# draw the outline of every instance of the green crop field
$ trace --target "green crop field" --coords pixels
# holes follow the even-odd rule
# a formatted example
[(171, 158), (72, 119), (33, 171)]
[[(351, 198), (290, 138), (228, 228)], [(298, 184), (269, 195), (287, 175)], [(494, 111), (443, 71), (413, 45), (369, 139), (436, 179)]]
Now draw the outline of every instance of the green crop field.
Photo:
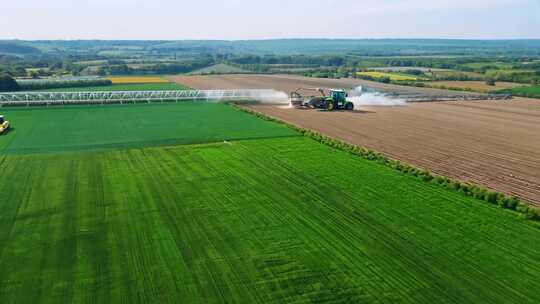
[[(3, 303), (219, 303), (304, 303), (308, 302), (373, 303), (538, 303), (540, 299), (540, 225), (521, 219), (518, 215), (400, 173), (382, 165), (318, 143), (306, 137), (297, 136), (284, 126), (261, 120), (223, 104), (168, 104), (149, 106), (80, 107), (8, 111), (6, 116), (13, 117), (15, 130), (0, 138), (2, 144), (12, 141), (10, 149), (33, 147), (39, 150), (49, 141), (48, 152), (71, 144), (78, 149), (62, 153), (2, 154), (0, 166), (4, 182), (0, 184), (0, 293)], [(90, 152), (82, 142), (87, 137), (101, 143), (119, 141), (126, 136), (133, 142), (146, 142), (149, 133), (158, 138), (167, 138), (174, 133), (179, 142), (200, 142), (196, 145), (121, 148)], [(98, 122), (106, 116), (124, 131), (115, 131), (106, 126), (92, 132), (86, 130), (92, 117)], [(168, 116), (149, 132), (133, 132), (149, 115), (154, 118), (163, 115)], [(54, 117), (54, 130), (62, 134), (40, 131), (44, 117)], [(225, 142), (213, 142), (221, 138), (238, 139)]]
[(531, 97), (536, 98), (540, 98), (540, 86), (522, 86), (511, 89), (512, 93), (517, 95)]
[(44, 91), (53, 92), (76, 92), (80, 91), (82, 92), (87, 91), (91, 92), (98, 91), (152, 91), (175, 90), (183, 90), (187, 88), (179, 84), (173, 83), (149, 83), (145, 84), (115, 84), (108, 86), (81, 87), (65, 88), (49, 89)]
[(13, 127), (8, 136), (0, 136), (0, 151), (8, 153), (52, 152), (66, 150), (138, 147), (143, 146), (169, 144), (210, 142), (248, 138), (287, 136), (295, 135), (292, 131), (270, 122), (262, 122), (248, 114), (240, 113), (232, 107), (222, 103), (201, 103), (185, 102), (156, 104), (88, 106), (75, 106), (48, 108), (7, 108), (1, 111), (12, 123)]
[(501, 62), (493, 61), (495, 62), (481, 62), (469, 63), (462, 65), (468, 67), (475, 69), (480, 69), (488, 67), (496, 67), (500, 69), (512, 69), (513, 65), (511, 63)]

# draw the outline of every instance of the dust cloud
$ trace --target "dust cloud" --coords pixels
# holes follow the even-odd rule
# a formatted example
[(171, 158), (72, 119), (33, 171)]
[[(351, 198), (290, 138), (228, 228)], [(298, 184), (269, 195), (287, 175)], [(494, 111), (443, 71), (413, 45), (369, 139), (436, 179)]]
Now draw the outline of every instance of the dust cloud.
[(241, 99), (242, 100), (252, 100), (256, 101), (260, 103), (282, 105), (286, 106), (290, 104), (289, 97), (285, 92), (272, 89), (239, 89), (237, 90), (214, 90), (200, 91), (204, 99), (211, 101), (218, 102)]
[(377, 92), (373, 92), (365, 91), (362, 86), (358, 86), (350, 92), (348, 100), (354, 103), (355, 107), (356, 108), (364, 106), (406, 106), (407, 104), (406, 100), (398, 98), (394, 98), (387, 95), (383, 93)]

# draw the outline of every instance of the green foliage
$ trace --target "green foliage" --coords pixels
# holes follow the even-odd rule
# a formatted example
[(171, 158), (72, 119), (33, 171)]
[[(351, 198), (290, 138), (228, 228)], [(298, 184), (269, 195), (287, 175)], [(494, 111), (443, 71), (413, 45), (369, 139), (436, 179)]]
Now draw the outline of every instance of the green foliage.
[(130, 75), (153, 74), (170, 74), (187, 73), (217, 64), (212, 58), (204, 57), (195, 57), (181, 62), (167, 63), (157, 63), (145, 65), (141, 67), (133, 68), (126, 64), (109, 64), (99, 68), (98, 73), (105, 75)]
[(380, 77), (379, 80), (380, 82), (385, 83), (391, 83), (391, 78), (389, 77)]
[(407, 69), (409, 70), (405, 70), (401, 73), (417, 76), (424, 77), (426, 77), (426, 73), (425, 75), (424, 71), (416, 69)]
[(500, 194), (496, 192), (488, 192), (485, 198), (487, 202), (491, 203), (492, 204), (498, 204)]
[(522, 86), (513, 88), (510, 90), (505, 90), (501, 92), (509, 92), (513, 94), (513, 95), (526, 97), (535, 98), (540, 98), (540, 85), (535, 85), (537, 86)]
[(186, 87), (175, 83), (148, 83), (144, 84), (115, 84), (106, 86), (84, 87), (66, 88), (50, 89), (45, 91), (54, 92), (66, 92), (75, 91), (73, 92), (82, 91), (154, 91), (177, 90), (182, 90), (187, 89)]
[(43, 79), (45, 80), (18, 81), (20, 90), (26, 91), (37, 90), (61, 89), (68, 88), (75, 88), (96, 87), (111, 86), (112, 82), (107, 79), (89, 79), (61, 80), (51, 80)]
[(328, 66), (335, 66), (333, 67), (341, 66), (345, 64), (346, 60), (344, 56), (330, 55), (316, 56), (294, 55), (267, 55), (263, 56), (251, 55), (240, 55), (238, 56), (229, 57), (228, 60), (229, 61), (236, 64), (241, 64), (245, 65), (250, 64), (298, 64), (305, 65)]
[(540, 80), (540, 77), (537, 76), (534, 70), (516, 70), (511, 69), (507, 70), (489, 70), (486, 72), (486, 76), (496, 81), (503, 81), (521, 83), (528, 83), (533, 84)]
[(15, 80), (10, 76), (6, 74), (0, 74), (0, 92), (4, 92), (17, 91), (19, 88), (19, 86)]
[(35, 55), (40, 53), (40, 50), (34, 47), (25, 45), (20, 43), (8, 41), (0, 41), (0, 54), (6, 54), (27, 55)]
[[(362, 79), (366, 80), (379, 82), (384, 83), (392, 83), (392, 81), (390, 77), (373, 77), (369, 75), (358, 75), (357, 73), (356, 77)], [(396, 82), (400, 84), (407, 82), (402, 81)]]

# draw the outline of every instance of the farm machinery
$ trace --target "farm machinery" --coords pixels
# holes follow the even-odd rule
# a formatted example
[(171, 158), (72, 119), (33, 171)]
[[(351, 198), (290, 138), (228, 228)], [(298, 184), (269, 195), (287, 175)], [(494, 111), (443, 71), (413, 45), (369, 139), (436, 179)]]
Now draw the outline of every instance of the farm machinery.
[(3, 134), (9, 130), (10, 126), (10, 125), (9, 121), (6, 121), (3, 115), (0, 115), (0, 134)]
[[(348, 94), (344, 89), (328, 89), (329, 95), (326, 94), (325, 89), (317, 88), (300, 88), (295, 91), (290, 93), (291, 104), (297, 108), (308, 108), (321, 109), (329, 111), (338, 110), (346, 110), (350, 111), (354, 110), (354, 104), (347, 100)], [(308, 91), (316, 92), (321, 96), (304, 96), (299, 92)]]

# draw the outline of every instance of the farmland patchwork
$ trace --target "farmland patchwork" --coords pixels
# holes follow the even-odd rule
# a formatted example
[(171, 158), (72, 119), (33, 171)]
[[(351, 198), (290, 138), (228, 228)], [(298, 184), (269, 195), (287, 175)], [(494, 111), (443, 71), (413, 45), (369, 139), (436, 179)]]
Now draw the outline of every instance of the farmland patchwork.
[(0, 294), (3, 301), (26, 303), (106, 303), (111, 302), (144, 303), (238, 302), (253, 303), (326, 302), (479, 303), (534, 303), (540, 301), (540, 234), (536, 223), (522, 220), (514, 213), (479, 203), (458, 193), (431, 185), (378, 164), (320, 144), (281, 125), (261, 120), (223, 104), (181, 104), (108, 106), (13, 110), (4, 112), (14, 121), (15, 130), (0, 138), (0, 169), (10, 182), (0, 183)]

